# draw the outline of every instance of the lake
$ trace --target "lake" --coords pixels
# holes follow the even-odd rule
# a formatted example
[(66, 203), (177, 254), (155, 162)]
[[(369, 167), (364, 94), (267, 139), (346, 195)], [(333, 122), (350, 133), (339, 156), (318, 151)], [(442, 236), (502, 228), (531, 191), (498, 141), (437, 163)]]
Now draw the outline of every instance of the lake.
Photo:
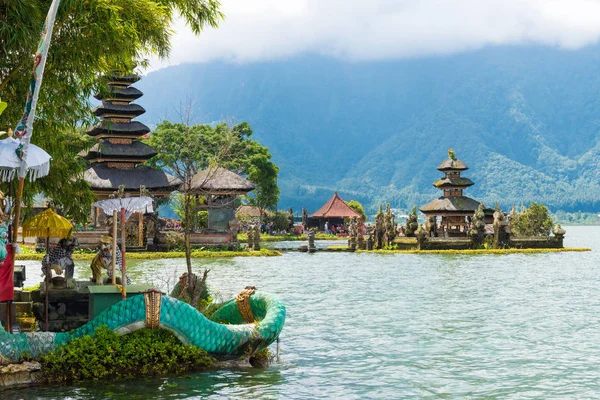
[[(168, 399), (219, 398), (259, 399), (376, 398), (509, 398), (532, 399), (599, 397), (600, 390), (600, 227), (567, 227), (566, 247), (592, 247), (593, 252), (495, 255), (400, 255), (289, 252), (280, 257), (193, 260), (196, 269), (210, 268), (209, 285), (218, 298), (229, 299), (248, 284), (275, 294), (285, 302), (288, 314), (280, 345), (280, 360), (265, 370), (251, 369), (221, 370), (176, 377), (90, 384), (67, 387), (39, 387), (3, 392), (1, 399)], [(185, 268), (184, 259), (128, 261), (128, 269), (133, 280), (153, 282), (162, 289), (171, 288)], [(36, 262), (24, 262), (30, 266), (27, 284), (34, 284), (40, 279)], [(82, 280), (90, 275), (89, 262), (77, 262), (76, 276)]]

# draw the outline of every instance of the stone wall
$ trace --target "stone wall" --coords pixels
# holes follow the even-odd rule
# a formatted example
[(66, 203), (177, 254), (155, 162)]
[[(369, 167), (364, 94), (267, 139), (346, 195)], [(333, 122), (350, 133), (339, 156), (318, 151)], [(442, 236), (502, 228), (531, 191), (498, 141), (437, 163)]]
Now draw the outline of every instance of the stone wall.
[(563, 248), (563, 239), (555, 236), (551, 236), (549, 237), (515, 237), (510, 239), (510, 247), (523, 249), (528, 248)]
[(420, 246), (420, 250), (464, 250), (473, 248), (473, 241), (469, 238), (427, 238), (426, 240), (422, 241)]

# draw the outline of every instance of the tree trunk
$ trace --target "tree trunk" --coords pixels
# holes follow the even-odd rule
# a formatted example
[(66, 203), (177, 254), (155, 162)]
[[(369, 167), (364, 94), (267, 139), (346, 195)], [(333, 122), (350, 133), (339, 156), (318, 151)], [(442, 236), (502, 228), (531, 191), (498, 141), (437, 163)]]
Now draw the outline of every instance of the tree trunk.
[[(184, 213), (185, 217), (184, 226), (185, 250), (186, 261), (188, 276), (188, 290), (191, 298), (195, 297), (193, 295), (195, 287), (195, 279), (193, 279), (193, 275), (191, 261), (191, 245), (190, 241), (191, 233), (190, 225), (191, 217), (191, 195), (185, 193), (184, 198)], [(192, 302), (192, 306), (196, 306)]]

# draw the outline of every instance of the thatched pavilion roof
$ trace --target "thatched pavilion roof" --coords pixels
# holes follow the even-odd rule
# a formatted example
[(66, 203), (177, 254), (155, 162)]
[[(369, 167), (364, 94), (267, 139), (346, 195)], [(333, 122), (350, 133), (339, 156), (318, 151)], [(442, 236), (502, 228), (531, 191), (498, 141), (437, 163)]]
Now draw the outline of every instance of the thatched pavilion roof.
[(179, 179), (162, 171), (145, 166), (140, 166), (133, 168), (125, 169), (108, 167), (106, 163), (94, 163), (84, 173), (84, 179), (89, 182), (93, 190), (116, 190), (120, 185), (124, 185), (126, 190), (139, 190), (140, 186), (145, 186), (148, 190), (165, 189), (169, 191), (174, 191), (182, 183)]
[(468, 178), (461, 177), (459, 178), (442, 178), (432, 184), (437, 188), (456, 187), (461, 187), (465, 188), (474, 185), (474, 182)]
[[(261, 208), (257, 206), (243, 205), (236, 210), (236, 215), (245, 215), (251, 217), (257, 218), (261, 217), (261, 212)], [(270, 211), (265, 209), (262, 209), (263, 216), (264, 215), (269, 216), (274, 214)]]
[(347, 205), (339, 196), (336, 191), (333, 196), (318, 210), (311, 215), (312, 218), (347, 218), (356, 217), (360, 219), (361, 215)]
[(191, 192), (217, 194), (244, 194), (249, 192), (256, 187), (253, 183), (239, 175), (224, 168), (218, 167), (204, 170), (194, 176), (191, 183)]
[(454, 170), (461, 171), (469, 169), (464, 162), (458, 159), (453, 159), (449, 158), (445, 160), (436, 168), (441, 171), (445, 171)]
[[(466, 196), (457, 196), (455, 197), (441, 197), (430, 202), (420, 208), (420, 211), (426, 214), (434, 214), (438, 215), (447, 214), (457, 214), (472, 215), (482, 203)], [(484, 204), (484, 209), (488, 209), (485, 206)]]

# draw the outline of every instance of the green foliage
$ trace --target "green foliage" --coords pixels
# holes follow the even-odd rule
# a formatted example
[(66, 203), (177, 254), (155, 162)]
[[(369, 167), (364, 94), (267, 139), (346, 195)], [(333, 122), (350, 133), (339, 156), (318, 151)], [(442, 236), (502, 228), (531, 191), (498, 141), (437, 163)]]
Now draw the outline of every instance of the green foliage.
[(554, 214), (553, 219), (558, 223), (565, 225), (600, 225), (600, 218), (597, 213), (593, 213), (575, 212), (572, 213), (563, 211), (558, 211)]
[(119, 336), (104, 326), (98, 328), (94, 337), (88, 335), (75, 339), (69, 343), (58, 348), (55, 352), (42, 356), (40, 360), (45, 381), (52, 383), (68, 383), (85, 380), (96, 380), (108, 378), (129, 378), (139, 376), (153, 376), (203, 370), (214, 366), (217, 361), (204, 351), (196, 347), (183, 345), (171, 332), (164, 330), (141, 329), (130, 334)]
[[(145, 57), (152, 53), (164, 58), (169, 54), (172, 29), (176, 14), (180, 14), (197, 34), (206, 26), (216, 26), (222, 15), (219, 11), (219, 2), (215, 0), (103, 0), (94, 1), (63, 0), (59, 7), (41, 88), (32, 140), (52, 156), (50, 175), (33, 183), (27, 182), (24, 194), (26, 206), (31, 206), (34, 195), (41, 192), (60, 206), (62, 214), (78, 222), (86, 221), (89, 217), (89, 209), (93, 196), (89, 186), (81, 177), (87, 163), (75, 155), (90, 146), (90, 139), (79, 130), (79, 125), (89, 126), (94, 123), (90, 99), (93, 94), (107, 89), (97, 79), (99, 75), (115, 72), (128, 73), (137, 65), (146, 66)], [(41, 31), (51, 0), (5, 1), (0, 9), (0, 60), (0, 96), (8, 105), (0, 121), (0, 131), (15, 126), (22, 116), (31, 74), (32, 56), (39, 42)], [(0, 190), (7, 191), (6, 184)]]
[(367, 218), (363, 207), (361, 203), (355, 200), (351, 200), (345, 203), (355, 211), (361, 215), (361, 219), (364, 223), (365, 222)]
[(543, 205), (538, 203), (532, 202), (528, 209), (524, 210), (516, 215), (515, 221), (512, 221), (514, 233), (518, 236), (549, 236), (551, 231), (554, 226), (554, 222), (550, 216), (547, 208)]
[(183, 232), (175, 231), (167, 231), (165, 234), (165, 238), (166, 244), (169, 250), (176, 250), (180, 251), (185, 248), (185, 238)]
[(267, 221), (273, 223), (273, 229), (279, 232), (283, 230), (289, 231), (290, 227), (290, 213), (286, 211), (282, 211), (280, 210), (275, 213), (267, 218)]

